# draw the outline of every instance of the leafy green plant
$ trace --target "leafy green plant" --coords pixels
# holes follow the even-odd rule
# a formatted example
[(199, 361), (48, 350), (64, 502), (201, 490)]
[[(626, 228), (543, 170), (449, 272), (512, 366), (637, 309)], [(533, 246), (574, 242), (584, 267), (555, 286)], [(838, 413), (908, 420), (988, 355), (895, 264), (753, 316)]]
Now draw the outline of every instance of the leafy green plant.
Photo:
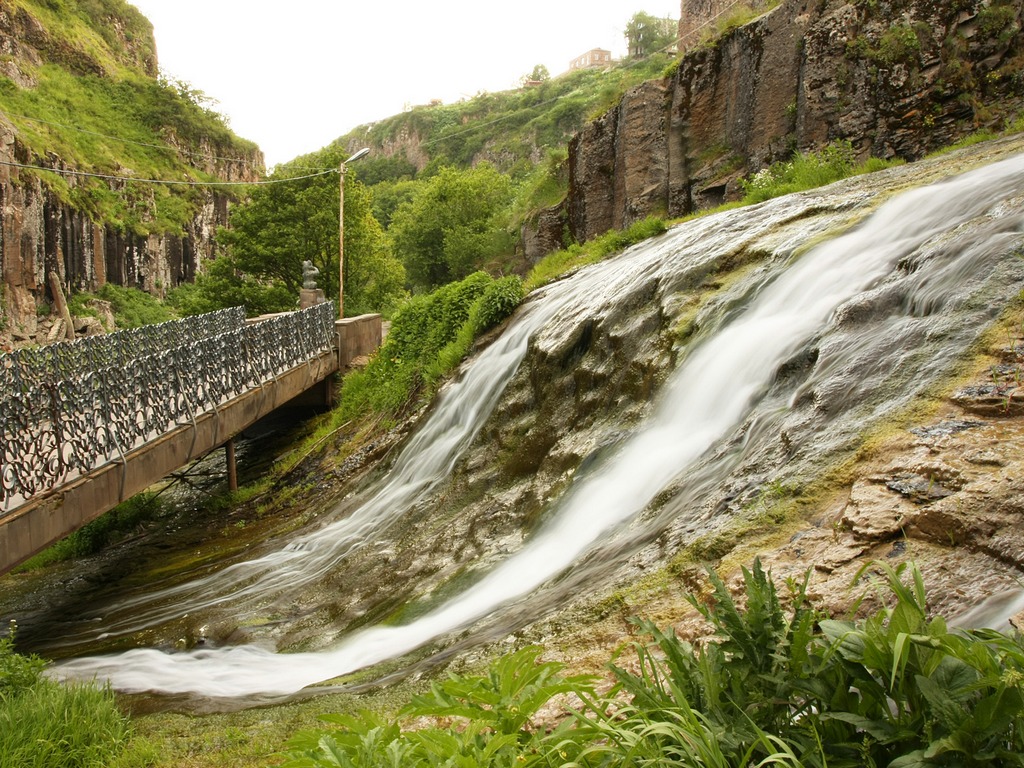
[(414, 697), (399, 713), (399, 718), (420, 717), (443, 723), (414, 730), (403, 730), (397, 721), (366, 711), (357, 716), (331, 715), (321, 718), (334, 727), (329, 733), (302, 732), (288, 743), (286, 768), (311, 768), (321, 766), (387, 766), (409, 768), (420, 766), (517, 766), (538, 761), (543, 733), (538, 733), (532, 721), (541, 708), (557, 696), (571, 692), (589, 694), (592, 678), (585, 676), (563, 677), (561, 663), (540, 661), (540, 648), (527, 647), (498, 659), (483, 676), (448, 675), (448, 679), (434, 683), (428, 693)]
[(827, 643), (815, 671), (822, 733), (827, 733), (837, 758), (845, 758), (851, 766), (859, 759), (896, 768), (924, 765), (1024, 765), (1024, 646), (1019, 635), (1012, 638), (990, 630), (961, 633), (950, 632), (942, 617), (927, 617), (925, 589), (920, 572), (910, 568), (909, 584), (901, 577), (907, 569), (877, 563), (870, 567), (881, 575), (885, 589), (897, 598), (894, 605), (882, 609), (862, 622), (823, 620), (820, 628)]
[(872, 158), (865, 162), (858, 164), (851, 144), (847, 140), (830, 144), (819, 151), (810, 153), (797, 153), (788, 161), (775, 163), (759, 171), (751, 179), (741, 181), (744, 192), (743, 204), (753, 204), (776, 197), (822, 186), (853, 175), (878, 171), (899, 163)]
[(486, 723), (494, 733), (523, 736), (538, 711), (556, 695), (586, 689), (593, 680), (589, 676), (561, 677), (561, 663), (540, 661), (541, 647), (530, 646), (504, 656), (493, 663), (485, 676), (462, 676), (451, 674), (442, 682), (434, 682), (429, 693), (415, 696), (402, 712), (407, 715), (449, 718), (459, 718)]
[(518, 276), (510, 275), (497, 280), (488, 287), (473, 308), (471, 316), (474, 333), (478, 335), (493, 328), (510, 315), (517, 308), (524, 298), (523, 282)]
[[(635, 644), (640, 670), (635, 673), (613, 665), (620, 693), (629, 697), (632, 730), (645, 729), (652, 722), (666, 722), (674, 730), (687, 723), (695, 742), (729, 755), (742, 755), (741, 765), (756, 756), (765, 759), (776, 752), (777, 745), (767, 736), (783, 734), (808, 713), (806, 705), (794, 705), (794, 686), (808, 661), (808, 650), (817, 614), (810, 608), (806, 595), (807, 578), (801, 583), (790, 583), (789, 612), (785, 609), (768, 574), (756, 562), (751, 570), (743, 569), (746, 592), (745, 606), (741, 611), (724, 582), (712, 572), (713, 595), (704, 603), (691, 596), (689, 601), (711, 624), (719, 640), (697, 648), (644, 620), (635, 623), (654, 640), (653, 646)], [(608, 712), (616, 712), (613, 699), (593, 708), (594, 715), (583, 718), (587, 729), (607, 724)], [(665, 733), (658, 733), (661, 745), (677, 749), (688, 739), (664, 741)]]
[[(950, 632), (942, 618), (928, 618), (922, 574), (912, 565), (871, 564), (865, 570), (875, 581), (883, 607), (861, 620), (831, 618), (810, 606), (807, 596), (808, 579), (787, 582), (787, 595), (780, 597), (769, 574), (756, 562), (743, 572), (743, 595), (738, 599), (718, 575), (710, 573), (712, 592), (706, 599), (689, 598), (716, 635), (716, 641), (693, 645), (645, 621), (635, 622), (652, 641), (633, 644), (636, 657), (631, 670), (613, 664), (616, 685), (604, 696), (595, 696), (592, 678), (563, 678), (561, 665), (540, 663), (538, 649), (528, 649), (497, 659), (486, 676), (451, 675), (411, 701), (394, 719), (374, 714), (325, 718), (336, 728), (329, 733), (306, 732), (289, 743), (288, 768), (331, 766), (617, 766), (664, 765), (701, 766), (805, 766), (809, 768), (984, 766), (1024, 765), (1024, 644), (1020, 638), (993, 631)], [(581, 708), (551, 732), (539, 730), (532, 718), (558, 694), (580, 700)], [(408, 716), (431, 723), (416, 730), (401, 725)]]

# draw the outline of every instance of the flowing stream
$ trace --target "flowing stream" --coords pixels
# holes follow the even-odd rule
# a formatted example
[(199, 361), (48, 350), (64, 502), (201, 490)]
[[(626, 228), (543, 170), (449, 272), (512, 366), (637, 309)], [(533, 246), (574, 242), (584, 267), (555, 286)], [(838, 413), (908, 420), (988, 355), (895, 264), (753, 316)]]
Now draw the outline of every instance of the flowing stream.
[[(668, 285), (676, 274), (697, 269), (730, 249), (729, 240), (772, 239), (772, 256), (745, 277), (716, 311), (708, 311), (695, 341), (678, 353), (678, 360), (641, 425), (633, 425), (548, 504), (543, 526), (463, 589), (406, 624), (368, 626), (347, 634), (321, 650), (281, 653), (264, 644), (205, 647), (179, 653), (150, 647), (68, 660), (56, 668), (61, 677), (108, 679), (116, 689), (228, 697), (292, 694), (312, 685), (406, 654), (471, 627), (498, 622), (498, 636), (557, 607), (583, 582), (584, 564), (604, 558), (620, 561), (669, 525), (685, 527), (709, 516), (699, 501), (748, 458), (750, 445), (776, 442), (783, 427), (798, 435), (814, 409), (799, 404), (842, 388), (843, 412), (834, 417), (850, 434), (888, 411), (871, 395), (880, 379), (911, 377), (922, 382), (939, 373), (945, 360), (915, 355), (920, 338), (946, 327), (935, 317), (999, 282), (1011, 293), (1023, 277), (1014, 265), (1008, 277), (997, 272), (1022, 241), (1024, 157), (1014, 157), (952, 179), (899, 194), (852, 229), (800, 254), (796, 248), (864, 202), (867, 194), (853, 190), (823, 223), (807, 223), (797, 239), (788, 239), (818, 202), (804, 196), (699, 219), (546, 288), (526, 304), (517, 320), (448, 387), (425, 423), (407, 443), (389, 471), (337, 519), (297, 537), (283, 547), (196, 580), (125, 600), (92, 632), (108, 637), (128, 635), (192, 611), (225, 610), (307, 589), (419, 505), (427, 504), (473, 443), (532, 346), (540, 348), (581, 318), (603, 313), (642, 284)], [(885, 306), (886, 334), (850, 327), (857, 308)], [(813, 346), (816, 359), (811, 371), (791, 384), (780, 384), (780, 370)], [(943, 332), (962, 350), (977, 334), (954, 319)]]

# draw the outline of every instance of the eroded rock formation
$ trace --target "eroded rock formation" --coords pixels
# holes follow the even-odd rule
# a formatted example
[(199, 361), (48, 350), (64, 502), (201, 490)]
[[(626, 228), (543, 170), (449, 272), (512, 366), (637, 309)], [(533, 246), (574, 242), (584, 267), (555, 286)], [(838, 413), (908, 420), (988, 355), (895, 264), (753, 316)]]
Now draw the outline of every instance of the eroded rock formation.
[(649, 215), (681, 216), (740, 196), (738, 179), (775, 161), (787, 159), (794, 150), (815, 150), (830, 142), (849, 141), (860, 157), (916, 159), (978, 128), (994, 127), (1024, 104), (1022, 4), (1019, 0), (940, 2), (933, 0), (892, 0), (875, 3), (834, 0), (784, 0), (777, 7), (712, 43), (690, 50), (667, 78), (646, 83), (628, 92), (617, 107), (587, 126), (570, 144), (570, 192), (564, 207), (569, 229), (575, 240), (584, 241), (613, 228), (621, 228)]
[[(0, 327), (16, 339), (45, 341), (47, 326), (37, 318), (37, 308), (52, 302), (47, 276), (55, 271), (65, 292), (93, 291), (108, 283), (139, 288), (157, 294), (194, 278), (203, 260), (212, 257), (216, 228), (227, 224), (228, 194), (206, 186), (174, 191), (182, 207), (190, 211), (179, 232), (173, 225), (148, 225), (156, 216), (158, 191), (155, 186), (120, 180), (140, 174), (126, 165), (106, 172), (113, 177), (104, 182), (142, 227), (131, 227), (110, 221), (97, 211), (86, 189), (93, 180), (76, 173), (79, 164), (54, 152), (39, 153), (21, 135), (26, 126), (44, 126), (47, 122), (5, 111), (0, 114), (0, 207), (3, 217), (0, 229)], [(107, 44), (91, 48), (75, 45), (49, 30), (26, 9), (0, 0), (0, 76), (6, 88), (35, 89), (40, 66), (58, 66), (79, 77), (118, 79), (125, 76), (119, 67), (137, 74), (141, 82), (157, 77), (158, 66), (151, 25), (131, 5), (89, 22)], [(219, 139), (198, 136), (182, 139), (170, 125), (161, 134), (181, 165), (225, 181), (253, 181), (263, 166), (262, 154), (254, 147), (236, 161), (220, 159), (239, 155), (238, 147), (225, 147)], [(74, 131), (76, 126), (48, 125), (55, 130)], [(117, 143), (110, 139), (108, 150), (116, 154)], [(55, 169), (57, 176), (34, 169)]]

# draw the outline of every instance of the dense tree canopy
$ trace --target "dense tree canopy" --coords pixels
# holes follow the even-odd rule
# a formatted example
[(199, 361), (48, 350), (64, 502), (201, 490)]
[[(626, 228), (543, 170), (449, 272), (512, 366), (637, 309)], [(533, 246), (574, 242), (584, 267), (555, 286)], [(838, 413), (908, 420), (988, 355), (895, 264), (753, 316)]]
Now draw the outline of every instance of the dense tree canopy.
[(404, 262), (410, 281), (418, 287), (432, 288), (466, 277), (493, 256), (511, 248), (511, 237), (497, 224), (514, 198), (511, 179), (486, 163), (466, 171), (445, 167), (418, 189), (412, 199), (400, 205), (393, 215), (390, 232), (395, 249)]
[[(303, 280), (302, 262), (309, 260), (319, 270), (318, 285), (330, 299), (338, 295), (339, 176), (333, 173), (282, 183), (273, 183), (255, 188), (248, 202), (233, 209), (230, 229), (221, 230), (218, 240), (227, 247), (226, 262), (206, 275), (206, 287), (213, 287), (213, 280), (227, 281), (221, 288), (233, 287), (251, 298), (255, 292), (251, 283), (280, 288), (292, 304), (297, 299)], [(347, 315), (370, 311), (388, 311), (404, 294), (405, 272), (400, 262), (391, 255), (383, 229), (371, 211), (370, 193), (350, 168), (345, 184), (345, 310)], [(277, 169), (270, 181), (302, 175), (308, 167), (331, 168), (338, 166), (343, 156), (338, 147), (330, 147)], [(231, 272), (237, 273), (233, 283), (228, 278)], [(204, 288), (204, 279), (199, 279), (199, 287)]]

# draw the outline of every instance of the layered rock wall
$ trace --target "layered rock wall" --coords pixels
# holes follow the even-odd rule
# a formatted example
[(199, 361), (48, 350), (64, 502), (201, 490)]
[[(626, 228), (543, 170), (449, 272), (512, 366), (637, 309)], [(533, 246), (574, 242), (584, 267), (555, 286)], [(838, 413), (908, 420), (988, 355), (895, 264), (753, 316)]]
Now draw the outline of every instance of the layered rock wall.
[(955, 4), (933, 0), (880, 0), (876, 3), (829, 0), (784, 0), (780, 5), (715, 42), (689, 51), (668, 78), (643, 84), (627, 93), (618, 106), (586, 127), (569, 145), (570, 192), (565, 207), (568, 229), (579, 242), (651, 215), (679, 216), (741, 196), (738, 179), (796, 151), (816, 150), (831, 142), (849, 141), (860, 157), (916, 159), (980, 127), (995, 127), (1024, 104), (1024, 44), (1021, 0), (958, 0)]
[[(2, 298), (4, 322), (16, 337), (34, 338), (37, 326), (37, 306), (53, 303), (47, 276), (56, 271), (65, 292), (94, 291), (109, 282), (162, 295), (166, 290), (194, 279), (204, 260), (214, 257), (216, 228), (228, 225), (228, 195), (204, 188), (194, 214), (180, 234), (139, 234), (103, 223), (62, 199), (42, 182), (39, 175), (11, 165), (2, 165), (21, 155), (17, 141), (8, 132), (5, 143), (0, 145), (0, 208), (3, 214), (0, 229), (0, 273), (3, 279)], [(25, 157), (28, 165), (40, 162), (39, 158)], [(74, 189), (73, 176), (68, 183)]]
[[(97, 181), (78, 174), (74, 163), (66, 161), (56, 151), (31, 150), (21, 131), (37, 125), (68, 133), (76, 130), (74, 126), (50, 124), (33, 116), (0, 113), (0, 277), (0, 331), (7, 330), (16, 341), (38, 340), (38, 309), (53, 302), (48, 276), (55, 272), (65, 292), (94, 291), (109, 282), (161, 295), (168, 289), (193, 279), (204, 261), (214, 255), (216, 228), (227, 225), (229, 194), (210, 187), (174, 188), (177, 227), (151, 225), (159, 208), (157, 186), (126, 181), (136, 173), (123, 165), (105, 172), (110, 178), (98, 182), (114, 192), (139, 225), (112, 225), (87, 188)], [(31, 91), (39, 85), (37, 78), (42, 66), (58, 66), (82, 78), (136, 78), (142, 83), (157, 77), (158, 67), (151, 25), (134, 7), (118, 2), (94, 2), (84, 18), (63, 19), (67, 24), (87, 24), (89, 41), (73, 44), (47, 27), (20, 5), (0, 0), (0, 77), (7, 87)], [(203, 136), (179, 137), (172, 126), (163, 126), (161, 136), (184, 169), (194, 169), (225, 182), (255, 181), (264, 165), (259, 149), (225, 148), (220, 140)], [(146, 230), (172, 230), (161, 234), (148, 234)], [(56, 175), (38, 169), (53, 169)]]

